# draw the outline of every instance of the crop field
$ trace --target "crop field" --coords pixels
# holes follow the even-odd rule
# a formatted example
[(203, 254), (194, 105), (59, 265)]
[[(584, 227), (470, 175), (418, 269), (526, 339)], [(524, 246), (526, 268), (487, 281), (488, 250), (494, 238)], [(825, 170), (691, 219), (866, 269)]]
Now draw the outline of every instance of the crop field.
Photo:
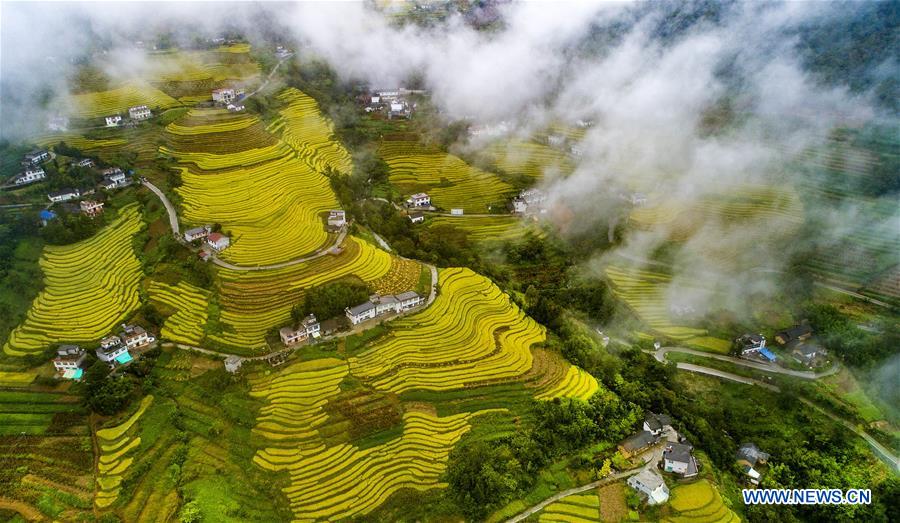
[[(247, 115), (233, 115), (217, 110), (192, 110), (182, 119), (170, 124), (166, 129), (172, 146), (188, 146), (191, 150), (175, 150), (161, 146), (160, 151), (173, 157), (186, 166), (180, 167), (183, 185), (176, 189), (182, 199), (182, 217), (188, 224), (221, 223), (225, 233), (231, 235), (231, 246), (219, 256), (231, 262), (243, 265), (257, 265), (275, 263), (302, 256), (324, 246), (329, 238), (319, 214), (336, 207), (337, 203), (326, 177), (296, 158), (297, 152), (289, 145), (272, 137), (262, 142), (259, 133), (263, 131), (257, 118)], [(247, 143), (260, 144), (259, 148), (241, 149)], [(228, 148), (234, 148), (236, 152), (223, 152)]]
[(545, 523), (583, 523), (596, 522), (600, 520), (599, 505), (599, 497), (595, 494), (581, 494), (568, 496), (549, 505), (541, 511), (538, 522)]
[(424, 266), (418, 262), (409, 259), (397, 257), (392, 257), (390, 269), (385, 275), (369, 282), (374, 291), (382, 295), (391, 294), (396, 294), (410, 290), (415, 289), (419, 281)]
[(133, 436), (134, 431), (132, 429), (153, 401), (153, 396), (146, 396), (135, 413), (122, 423), (109, 428), (98, 430), (96, 435), (100, 451), (100, 455), (97, 466), (97, 479), (98, 489), (95, 499), (95, 505), (99, 508), (106, 508), (115, 501), (119, 493), (124, 474), (134, 461), (129, 455), (134, 449), (140, 446), (142, 438)]
[(534, 225), (514, 216), (503, 215), (491, 216), (464, 216), (435, 216), (429, 219), (429, 227), (440, 226), (450, 226), (465, 232), (467, 237), (470, 241), (483, 242), (497, 241), (501, 242), (519, 239), (529, 230), (534, 231), (537, 236), (544, 237), (544, 232)]
[(207, 319), (210, 293), (207, 291), (184, 282), (180, 282), (175, 285), (168, 285), (161, 282), (153, 281), (149, 284), (148, 293), (151, 300), (164, 305), (175, 311), (165, 321), (161, 329), (161, 337), (180, 343), (198, 345), (202, 340)]
[(121, 87), (106, 91), (71, 95), (67, 104), (73, 117), (80, 118), (96, 118), (121, 113), (127, 114), (128, 107), (140, 105), (146, 105), (155, 111), (157, 108), (164, 109), (180, 105), (178, 101), (161, 91), (145, 83), (135, 81), (127, 83)]
[(665, 519), (664, 521), (675, 523), (727, 522), (737, 522), (741, 519), (730, 509), (725, 505), (717, 489), (706, 480), (702, 480), (693, 483), (678, 485), (672, 489), (669, 504), (678, 514)]
[(528, 141), (515, 140), (506, 142), (502, 141), (493, 143), (478, 153), (497, 168), (511, 175), (525, 177), (537, 183), (546, 175), (555, 176), (564, 176), (570, 174), (574, 169), (574, 164), (563, 152), (545, 145)]
[(470, 213), (488, 213), (490, 205), (499, 204), (509, 198), (514, 191), (512, 187), (495, 175), (469, 165), (456, 156), (435, 150), (429, 150), (414, 142), (392, 141), (384, 141), (379, 152), (390, 168), (390, 182), (405, 195), (421, 192), (426, 192), (431, 196), (433, 205), (446, 209), (461, 208)]
[(332, 171), (346, 175), (350, 174), (352, 167), (352, 161), (349, 153), (340, 142), (335, 139), (332, 122), (323, 116), (315, 100), (297, 89), (290, 88), (279, 94), (278, 99), (286, 103), (285, 107), (279, 111), (281, 117), (273, 124), (272, 131), (281, 131), (281, 139), (288, 143), (311, 168), (322, 174)]
[(37, 372), (24, 372), (0, 371), (0, 387), (5, 387), (16, 388), (27, 387), (36, 378)]
[(93, 342), (105, 336), (124, 318), (139, 306), (138, 290), (141, 274), (140, 263), (133, 252), (132, 237), (143, 227), (136, 203), (121, 209), (118, 219), (91, 238), (67, 246), (47, 246), (40, 261), (44, 276), (44, 287), (33, 303), (24, 322), (12, 332), (3, 350), (8, 354), (19, 355), (46, 349), (49, 344), (64, 342)]
[[(605, 271), (615, 294), (619, 298), (651, 329), (658, 334), (690, 345), (695, 338), (698, 342), (697, 347), (708, 350), (724, 346), (708, 337), (706, 329), (701, 329), (675, 325), (667, 298), (667, 291), (672, 279), (667, 274), (608, 266)], [(725, 341), (727, 345), (723, 352), (727, 352), (730, 345)]]
[(361, 240), (349, 237), (343, 242), (343, 250), (340, 254), (323, 256), (308, 262), (283, 268), (263, 271), (234, 271), (223, 268), (219, 273), (219, 300), (222, 308), (221, 320), (225, 325), (225, 332), (208, 336), (225, 345), (238, 348), (259, 347), (264, 341), (266, 331), (273, 327), (282, 326), (289, 321), (291, 307), (302, 301), (305, 289), (327, 283), (348, 276), (354, 276), (366, 282), (373, 282), (386, 276), (394, 267), (393, 256)]
[[(66, 422), (66, 418), (82, 415), (83, 410), (77, 397), (54, 393), (22, 391), (8, 391), (0, 390), (0, 436), (38, 435), (48, 433), (68, 433), (70, 428)], [(9, 385), (0, 385), (4, 387)]]
[(99, 149), (124, 146), (128, 141), (122, 138), (96, 139), (87, 138), (81, 135), (67, 132), (44, 135), (33, 140), (35, 144), (44, 147), (55, 145), (62, 141), (71, 146), (84, 151), (93, 151)]

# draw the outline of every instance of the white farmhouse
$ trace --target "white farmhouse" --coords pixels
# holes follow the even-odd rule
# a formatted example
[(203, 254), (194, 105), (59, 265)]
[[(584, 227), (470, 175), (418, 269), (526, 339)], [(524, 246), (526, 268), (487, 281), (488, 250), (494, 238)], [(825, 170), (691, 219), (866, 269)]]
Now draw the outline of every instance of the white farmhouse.
[(399, 312), (399, 302), (394, 295), (389, 295), (381, 296), (377, 294), (370, 297), (370, 302), (374, 303), (376, 307), (375, 315), (378, 316), (391, 312)]
[(223, 88), (221, 89), (217, 89), (212, 91), (212, 97), (213, 101), (224, 104), (229, 104), (235, 99), (236, 95), (235, 90), (230, 88)]
[(147, 345), (156, 341), (155, 337), (148, 334), (145, 329), (139, 326), (123, 325), (123, 331), (120, 335), (121, 340), (127, 348), (131, 349)]
[(128, 109), (129, 117), (133, 120), (142, 120), (149, 119), (152, 115), (151, 111), (147, 105), (140, 105)]
[(422, 207), (431, 205), (431, 201), (430, 196), (426, 193), (421, 192), (411, 195), (407, 200), (407, 204), (414, 207)]
[(183, 234), (185, 241), (189, 242), (206, 238), (209, 234), (211, 230), (210, 226), (207, 225), (205, 226), (196, 227), (186, 230)]
[(81, 194), (78, 189), (61, 189), (63, 190), (48, 193), (48, 197), (51, 202), (56, 203), (63, 202), (79, 198)]
[(644, 469), (639, 473), (631, 477), (627, 481), (628, 485), (646, 496), (648, 504), (653, 505), (664, 503), (668, 500), (669, 494), (669, 490), (661, 476), (653, 470), (649, 469)]
[(56, 370), (62, 373), (71, 370), (78, 370), (86, 357), (85, 351), (76, 345), (60, 345), (57, 350), (57, 357), (52, 361)]
[(122, 117), (119, 115), (109, 116), (105, 117), (106, 125), (108, 127), (115, 127), (120, 125), (122, 121)]
[(101, 340), (101, 346), (96, 349), (96, 356), (102, 361), (109, 363), (125, 356), (129, 348), (121, 343), (121, 338), (117, 336), (111, 336)]
[(327, 219), (327, 224), (331, 227), (343, 227), (346, 223), (346, 215), (345, 211), (341, 210), (331, 210)]
[(408, 291), (396, 295), (396, 298), (399, 303), (399, 310), (404, 311), (412, 308), (424, 303), (425, 299), (417, 293), (413, 291)]
[(220, 233), (214, 233), (211, 233), (207, 236), (206, 243), (215, 250), (219, 252), (229, 247), (230, 243), (230, 238), (227, 236)]
[(683, 477), (691, 477), (698, 475), (698, 469), (696, 460), (692, 453), (693, 448), (690, 444), (676, 443), (668, 443), (663, 453), (664, 471), (677, 474)]
[(27, 169), (22, 173), (13, 178), (12, 181), (15, 185), (24, 185), (38, 181), (46, 178), (46, 174), (44, 170), (39, 168), (30, 168), (32, 169)]
[(288, 327), (284, 327), (279, 330), (280, 337), (283, 343), (288, 346), (296, 344), (305, 340), (311, 337), (317, 339), (320, 335), (320, 325), (313, 313), (302, 320), (297, 328)]
[(369, 319), (375, 318), (376, 314), (376, 305), (370, 301), (367, 301), (362, 304), (352, 307), (345, 308), (345, 314), (353, 325), (356, 325)]
[(424, 222), (424, 214), (420, 212), (411, 212), (413, 213), (409, 213), (408, 217), (413, 224), (421, 223)]
[(24, 155), (24, 164), (36, 165), (50, 159), (50, 152), (41, 149), (32, 151)]

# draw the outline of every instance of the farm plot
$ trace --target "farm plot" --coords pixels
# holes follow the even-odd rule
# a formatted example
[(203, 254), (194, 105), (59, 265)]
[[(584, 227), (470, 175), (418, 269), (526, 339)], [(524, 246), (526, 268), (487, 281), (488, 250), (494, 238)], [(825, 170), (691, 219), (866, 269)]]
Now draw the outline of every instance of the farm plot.
[(5, 353), (17, 355), (44, 350), (50, 344), (64, 342), (90, 342), (100, 339), (139, 306), (138, 286), (141, 276), (140, 264), (133, 251), (132, 238), (143, 226), (136, 203), (121, 209), (118, 219), (91, 238), (71, 245), (46, 247), (40, 262), (44, 275), (45, 285), (28, 312), (25, 321), (13, 331), (4, 347)]
[[(233, 263), (248, 265), (276, 263), (307, 254), (323, 246), (329, 239), (319, 214), (336, 206), (337, 202), (326, 178), (296, 158), (294, 149), (284, 142), (277, 141), (271, 145), (241, 151), (242, 135), (248, 132), (247, 141), (258, 141), (259, 123), (256, 118), (244, 115), (229, 118), (218, 111), (192, 111), (183, 119), (169, 125), (167, 134), (179, 138), (169, 145), (192, 144), (190, 152), (161, 147), (159, 151), (173, 156), (185, 166), (180, 167), (183, 185), (176, 189), (182, 199), (182, 217), (190, 224), (221, 223), (225, 232), (231, 236), (231, 246), (220, 255)], [(200, 151), (198, 143), (212, 145), (215, 152)], [(240, 152), (224, 153), (222, 147), (234, 147)]]
[(126, 113), (129, 107), (140, 105), (146, 105), (153, 109), (166, 109), (180, 105), (177, 100), (148, 84), (137, 81), (132, 81), (118, 88), (106, 91), (71, 95), (67, 104), (72, 116), (78, 118), (96, 118), (121, 113)]
[(323, 116), (315, 100), (297, 89), (290, 88), (278, 95), (278, 99), (286, 103), (286, 107), (279, 111), (281, 116), (273, 125), (273, 130), (280, 130), (282, 139), (297, 151), (300, 158), (316, 171), (323, 174), (333, 171), (345, 175), (349, 174), (352, 168), (352, 161), (349, 153), (334, 136), (333, 123)]
[(706, 480), (702, 480), (694, 483), (679, 485), (672, 489), (672, 494), (669, 504), (678, 514), (665, 519), (664, 521), (674, 523), (683, 523), (720, 522), (724, 523), (741, 521), (739, 517), (725, 505), (717, 489)]
[(137, 411), (124, 422), (115, 426), (97, 431), (96, 435), (100, 450), (100, 455), (97, 466), (97, 483), (99, 487), (95, 497), (95, 505), (101, 509), (110, 506), (117, 498), (121, 489), (121, 484), (125, 473), (135, 460), (128, 455), (141, 444), (141, 437), (133, 437), (132, 429), (153, 401), (153, 396), (146, 396), (142, 401)]
[(670, 276), (660, 273), (631, 269), (626, 269), (610, 266), (606, 268), (606, 275), (612, 285), (615, 295), (621, 299), (645, 323), (655, 332), (663, 336), (680, 341), (686, 341), (692, 338), (706, 336), (707, 330), (675, 325), (671, 318), (670, 308), (666, 295), (667, 288), (671, 282)]
[(581, 495), (574, 495), (566, 497), (549, 505), (541, 511), (538, 522), (545, 523), (590, 523), (600, 521), (599, 504), (599, 497), (595, 494), (583, 494)]
[(219, 272), (219, 291), (222, 321), (226, 332), (208, 337), (227, 346), (243, 348), (258, 347), (264, 343), (266, 331), (273, 327), (284, 325), (289, 321), (291, 306), (301, 302), (306, 289), (333, 281), (343, 277), (354, 276), (366, 282), (372, 282), (385, 276), (392, 268), (392, 256), (362, 240), (347, 237), (340, 254), (323, 256), (309, 262), (278, 269), (262, 271), (232, 271), (225, 268)]
[[(349, 359), (351, 374), (381, 390), (398, 393), (410, 390), (449, 390), (520, 377), (532, 368), (532, 346), (545, 340), (544, 329), (525, 314), (491, 281), (467, 269), (444, 269), (440, 276), (440, 295), (428, 309), (391, 323), (391, 332), (358, 356)], [(592, 379), (577, 392), (581, 395), (596, 390), (597, 382)], [(425, 346), (421, 340), (435, 340)], [(564, 390), (577, 390), (565, 385)]]
[(55, 420), (62, 421), (67, 417), (80, 416), (83, 411), (77, 397), (51, 393), (19, 391), (0, 391), (0, 436), (19, 436), (24, 434), (33, 435), (65, 432), (70, 428), (64, 423), (54, 423)]
[(153, 281), (149, 284), (148, 293), (151, 300), (171, 308), (176, 311), (166, 319), (161, 329), (161, 337), (180, 343), (198, 345), (202, 339), (207, 318), (210, 293), (207, 291), (184, 282), (180, 282), (175, 285), (168, 285), (161, 282)]
[(370, 282), (373, 290), (381, 295), (395, 294), (410, 290), (415, 289), (419, 281), (423, 265), (413, 260), (397, 257), (392, 257), (389, 271), (383, 276)]
[(495, 175), (469, 165), (456, 156), (439, 151), (429, 150), (414, 142), (392, 141), (384, 141), (379, 152), (390, 168), (390, 182), (406, 195), (424, 191), (430, 195), (435, 206), (446, 209), (461, 208), (470, 213), (488, 213), (490, 205), (506, 200), (515, 190)]
[(390, 495), (402, 489), (426, 490), (446, 487), (439, 479), (446, 468), (449, 455), (454, 445), (471, 427), (468, 421), (474, 414), (461, 414), (441, 418), (427, 413), (411, 411), (404, 414), (404, 428), (402, 436), (384, 444), (362, 450), (352, 445), (344, 444), (334, 446), (274, 447), (261, 450), (253, 459), (258, 465), (268, 470), (289, 472), (292, 484), (284, 490), (298, 521), (332, 521), (367, 514), (384, 502)]
[(544, 233), (537, 227), (524, 221), (518, 217), (501, 215), (495, 216), (467, 216), (435, 216), (430, 219), (428, 227), (449, 226), (464, 231), (470, 241), (484, 242), (493, 241), (509, 241), (518, 239), (524, 236), (527, 231), (534, 231), (537, 236), (543, 237)]
[(512, 141), (499, 141), (491, 144), (478, 153), (496, 167), (511, 175), (528, 178), (533, 182), (537, 182), (543, 179), (545, 175), (556, 176), (564, 176), (572, 173), (574, 169), (574, 164), (563, 152), (545, 145), (528, 141), (516, 140)]

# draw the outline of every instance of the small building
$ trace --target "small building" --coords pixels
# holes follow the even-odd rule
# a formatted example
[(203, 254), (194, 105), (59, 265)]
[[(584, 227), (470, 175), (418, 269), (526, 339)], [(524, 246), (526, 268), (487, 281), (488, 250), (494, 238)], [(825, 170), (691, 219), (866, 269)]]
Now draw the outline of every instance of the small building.
[(375, 315), (378, 316), (391, 312), (399, 312), (399, 302), (395, 296), (391, 295), (380, 296), (376, 294), (370, 297), (370, 300), (376, 307)]
[(82, 200), (80, 203), (80, 209), (82, 213), (88, 216), (93, 217), (103, 213), (104, 202), (102, 202), (91, 200)]
[(307, 339), (308, 335), (304, 327), (293, 328), (289, 326), (283, 327), (279, 330), (279, 337), (284, 345), (289, 346), (297, 344)]
[(408, 214), (408, 217), (410, 221), (414, 224), (420, 223), (424, 222), (424, 213), (420, 212), (413, 212)]
[(773, 363), (778, 357), (767, 348), (761, 348), (758, 352), (759, 355), (768, 361)]
[(212, 97), (213, 101), (218, 103), (227, 104), (233, 102), (236, 96), (235, 90), (230, 88), (223, 88), (221, 89), (216, 89), (212, 91)]
[(46, 178), (46, 174), (44, 170), (40, 168), (29, 168), (12, 179), (12, 183), (15, 185), (25, 185), (42, 180)]
[(41, 163), (50, 159), (50, 153), (46, 150), (41, 149), (32, 151), (24, 155), (24, 163), (32, 165), (36, 165)]
[(229, 247), (230, 243), (230, 238), (227, 236), (217, 232), (213, 232), (208, 235), (206, 239), (206, 243), (212, 248), (218, 252), (222, 251)]
[(114, 345), (102, 346), (97, 348), (95, 352), (98, 359), (107, 363), (117, 362), (122, 363), (126, 363), (132, 359), (128, 351), (128, 347), (120, 343)]
[(407, 205), (414, 207), (425, 207), (431, 205), (431, 201), (430, 196), (426, 193), (417, 193), (410, 196), (407, 200)]
[(663, 452), (663, 467), (666, 472), (674, 473), (686, 478), (698, 475), (698, 468), (696, 460), (692, 453), (693, 449), (691, 445), (683, 443), (669, 442)]
[(625, 458), (629, 458), (634, 455), (648, 448), (658, 440), (650, 431), (643, 430), (633, 434), (624, 440), (618, 447), (619, 451)]
[(104, 175), (104, 177), (100, 185), (107, 190), (112, 190), (119, 187), (125, 186), (129, 184), (127, 176), (120, 168), (108, 168), (100, 172)]
[(330, 227), (334, 227), (338, 228), (343, 227), (346, 223), (346, 212), (343, 210), (331, 210), (327, 219), (327, 223)]
[(809, 365), (812, 365), (817, 356), (823, 356), (827, 354), (821, 347), (814, 343), (800, 343), (793, 349), (792, 353), (793, 357), (802, 363)]
[(513, 213), (522, 214), (533, 214), (543, 212), (544, 204), (547, 199), (546, 194), (539, 189), (535, 188), (525, 190), (521, 191), (519, 195), (512, 200)]
[(68, 130), (69, 122), (69, 118), (62, 116), (53, 116), (48, 119), (47, 127), (49, 131), (63, 132)]
[(92, 159), (88, 158), (83, 158), (85, 159), (81, 159), (74, 163), (75, 166), (87, 168), (92, 167), (94, 166), (94, 162)]
[(748, 355), (765, 348), (766, 338), (761, 334), (745, 334), (735, 340), (736, 345), (742, 355)]
[(211, 226), (207, 225), (204, 226), (196, 227), (186, 230), (183, 234), (185, 241), (190, 242), (197, 240), (201, 240), (205, 238), (210, 234), (211, 230)]
[(396, 100), (391, 102), (390, 103), (388, 109), (388, 118), (392, 119), (396, 117), (399, 118), (411, 118), (411, 112), (409, 104), (403, 100)]
[(116, 346), (121, 345), (121, 338), (116, 335), (112, 335), (104, 338), (100, 341), (100, 347), (104, 349), (108, 349)]
[(151, 336), (142, 326), (123, 325), (123, 331), (120, 335), (123, 344), (129, 349), (137, 348), (148, 345), (156, 341), (155, 337)]
[(231, 103), (227, 104), (226, 109), (231, 112), (240, 112), (245, 110), (245, 106), (242, 104), (236, 104)]
[(119, 115), (109, 116), (105, 117), (106, 125), (108, 127), (115, 127), (120, 125), (122, 121), (122, 117)]
[(79, 198), (81, 194), (78, 189), (63, 189), (55, 192), (48, 193), (48, 197), (50, 201), (54, 203), (63, 202)]
[(753, 443), (744, 443), (738, 450), (736, 456), (736, 461), (738, 465), (748, 477), (751, 484), (758, 485), (761, 474), (755, 469), (759, 465), (765, 465), (770, 457), (770, 455), (762, 451)]
[(812, 336), (813, 332), (810, 326), (806, 324), (802, 324), (796, 325), (775, 334), (775, 341), (781, 345), (787, 345), (796, 342), (800, 342), (808, 340)]
[(211, 253), (205, 250), (202, 250), (198, 252), (198, 258), (202, 261), (208, 261), (212, 255), (211, 254)]
[(48, 209), (44, 209), (39, 212), (39, 218), (42, 226), (46, 226), (52, 220), (57, 218), (56, 213)]
[(450, 214), (454, 216), (460, 216), (464, 215), (464, 209), (460, 208), (452, 208)]
[(224, 360), (224, 364), (226, 371), (233, 374), (240, 370), (243, 360), (239, 356), (231, 355)]
[(130, 119), (138, 121), (148, 119), (152, 117), (152, 113), (147, 105), (139, 105), (128, 109)]
[(525, 200), (519, 197), (515, 197), (512, 201), (513, 212), (519, 214), (526, 214), (528, 206)]
[(645, 469), (637, 474), (630, 477), (627, 481), (627, 484), (645, 496), (649, 505), (654, 505), (664, 503), (668, 500), (669, 494), (669, 490), (663, 479), (655, 470), (649, 469)]
[(310, 314), (305, 318), (301, 321), (301, 327), (306, 329), (307, 334), (312, 338), (316, 338), (320, 337), (321, 333), (321, 327), (319, 322), (314, 314)]
[(354, 326), (362, 322), (376, 317), (376, 305), (370, 301), (367, 301), (359, 305), (352, 307), (345, 308), (345, 313), (347, 317)]
[(420, 305), (424, 303), (425, 299), (414, 291), (407, 291), (396, 295), (396, 298), (398, 302), (399, 311), (405, 311)]
[(654, 436), (659, 436), (664, 432), (667, 427), (671, 427), (671, 423), (672, 421), (670, 417), (666, 415), (658, 415), (651, 412), (647, 414), (643, 423), (643, 430), (649, 432)]
[(81, 367), (86, 357), (86, 352), (78, 346), (74, 345), (60, 345), (57, 350), (57, 357), (53, 360), (53, 364), (58, 372), (70, 375), (65, 377), (72, 379), (77, 379), (81, 377)]

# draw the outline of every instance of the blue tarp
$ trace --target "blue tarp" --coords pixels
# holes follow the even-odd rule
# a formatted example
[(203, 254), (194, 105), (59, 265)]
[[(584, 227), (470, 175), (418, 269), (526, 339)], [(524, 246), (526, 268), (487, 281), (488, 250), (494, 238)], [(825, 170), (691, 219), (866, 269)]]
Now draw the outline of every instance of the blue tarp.
[(115, 361), (120, 364), (125, 364), (133, 360), (133, 358), (127, 351), (122, 354), (116, 357)]
[(56, 214), (54, 212), (45, 209), (45, 210), (40, 211), (39, 215), (40, 219), (45, 220), (50, 220), (56, 218)]
[(770, 351), (766, 348), (762, 348), (759, 352), (764, 357), (770, 361), (775, 361), (777, 356)]

